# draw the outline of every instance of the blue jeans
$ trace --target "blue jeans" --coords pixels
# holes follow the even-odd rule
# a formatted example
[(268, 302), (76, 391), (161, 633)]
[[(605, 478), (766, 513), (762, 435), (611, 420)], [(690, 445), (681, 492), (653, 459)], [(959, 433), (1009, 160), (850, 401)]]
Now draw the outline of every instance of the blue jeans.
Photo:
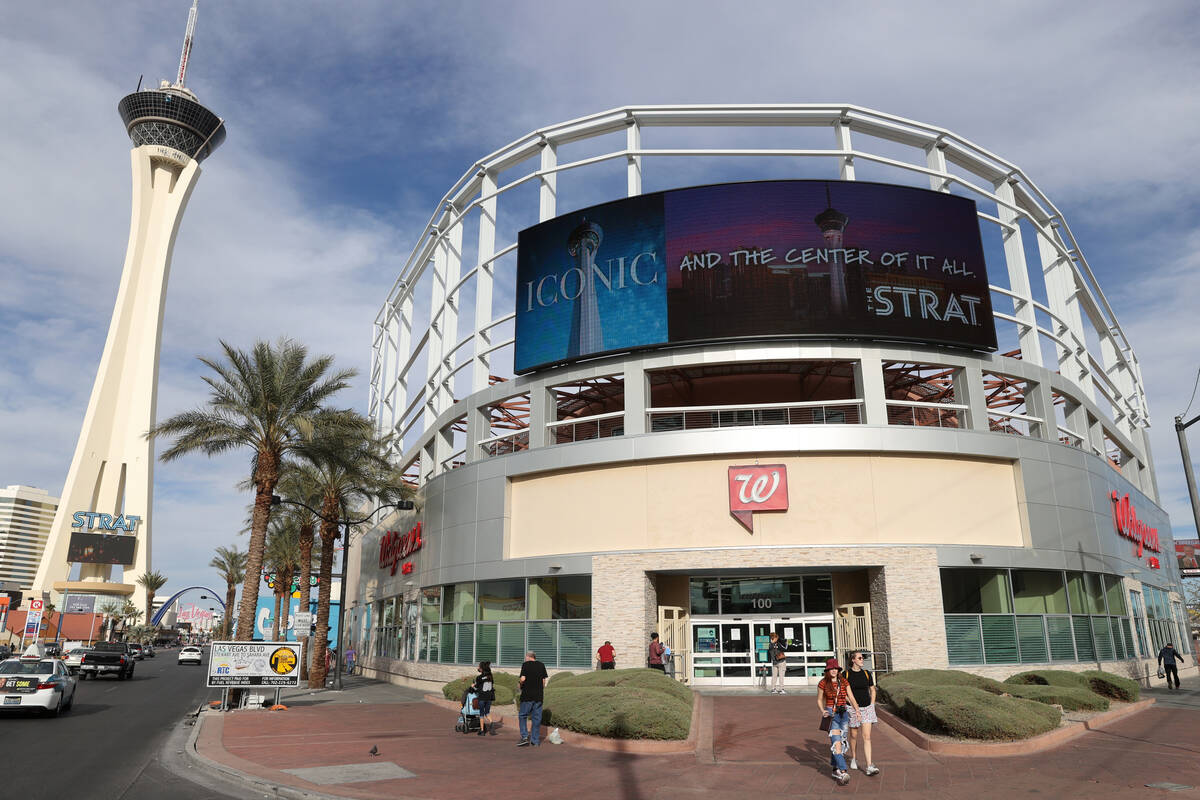
[[(543, 701), (520, 701), (519, 706), (519, 732), (522, 739), (528, 738), (533, 746), (540, 744), (540, 730), (543, 706)], [(531, 729), (527, 735), (527, 718), (531, 724)]]
[[(837, 770), (847, 771), (847, 764), (844, 754), (848, 749), (849, 715), (849, 709), (841, 714), (832, 713), (830, 726), (831, 766)], [(833, 751), (840, 742), (840, 747), (836, 748), (837, 752)]]

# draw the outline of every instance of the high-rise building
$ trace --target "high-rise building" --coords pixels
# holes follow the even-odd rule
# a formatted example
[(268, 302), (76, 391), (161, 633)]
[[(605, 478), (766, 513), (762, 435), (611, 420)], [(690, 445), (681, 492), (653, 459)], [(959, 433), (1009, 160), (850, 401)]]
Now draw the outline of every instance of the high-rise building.
[[(225, 140), (224, 121), (200, 104), (185, 82), (197, 9), (193, 3), (176, 80), (130, 94), (120, 101), (118, 111), (134, 146), (131, 152), (133, 185), (132, 218), (126, 258), (108, 334), (80, 434), (64, 487), (60, 512), (56, 515), (34, 584), (35, 591), (112, 597), (142, 602), (136, 580), (151, 568), (151, 529), (154, 449), (144, 434), (155, 425), (157, 384), (163, 306), (174, 243), (188, 200), (200, 173), (199, 163)], [(72, 562), (81, 564), (77, 582), (68, 580)], [(114, 581), (114, 565), (124, 565), (121, 581)]]
[(0, 583), (17, 583), (22, 591), (28, 591), (31, 587), (49, 535), (59, 499), (50, 495), (46, 490), (22, 485), (9, 485), (0, 491)]

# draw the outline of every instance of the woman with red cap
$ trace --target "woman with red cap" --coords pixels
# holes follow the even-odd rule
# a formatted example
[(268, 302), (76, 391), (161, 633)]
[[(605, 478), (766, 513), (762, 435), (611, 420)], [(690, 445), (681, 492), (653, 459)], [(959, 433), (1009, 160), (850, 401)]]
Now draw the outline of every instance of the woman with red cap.
[(824, 719), (829, 718), (828, 729), (831, 748), (831, 765), (833, 769), (833, 776), (841, 786), (848, 784), (849, 778), (845, 756), (849, 726), (849, 685), (836, 658), (827, 659), (823, 679), (818, 683), (817, 702), (823, 718), (822, 729), (826, 729)]

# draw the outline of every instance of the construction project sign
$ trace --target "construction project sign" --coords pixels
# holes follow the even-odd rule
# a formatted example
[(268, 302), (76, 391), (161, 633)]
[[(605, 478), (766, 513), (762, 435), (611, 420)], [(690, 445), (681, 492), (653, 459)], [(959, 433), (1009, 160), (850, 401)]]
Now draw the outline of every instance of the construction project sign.
[(206, 685), (211, 688), (226, 687), (255, 687), (294, 688), (299, 686), (300, 647), (298, 643), (288, 642), (213, 642)]

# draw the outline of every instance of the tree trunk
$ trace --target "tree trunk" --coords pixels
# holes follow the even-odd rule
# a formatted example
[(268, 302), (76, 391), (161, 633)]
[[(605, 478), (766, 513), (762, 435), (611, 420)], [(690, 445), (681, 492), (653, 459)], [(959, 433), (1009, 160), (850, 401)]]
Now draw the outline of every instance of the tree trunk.
[(251, 641), (254, 635), (254, 624), (261, 573), (263, 565), (266, 534), (272, 506), (272, 496), (279, 479), (279, 455), (270, 451), (259, 451), (254, 478), (255, 496), (243, 591), (238, 613), (236, 641)]
[(284, 594), (281, 589), (282, 583), (277, 580), (276, 586), (274, 590), (275, 600), (274, 618), (271, 641), (280, 642), (279, 636), (281, 628), (281, 607), (283, 602)]
[(236, 599), (236, 583), (232, 582), (227, 582), (227, 588), (225, 609), (224, 622), (224, 629), (223, 638), (229, 639), (232, 632), (232, 623), (234, 606)]
[(327, 498), (322, 507), (322, 519), (320, 529), (322, 548), (319, 576), (317, 613), (313, 641), (313, 664), (309, 676), (309, 688), (324, 688), (326, 675), (326, 644), (329, 634), (330, 601), (334, 553), (338, 532), (338, 525), (328, 521), (336, 518), (339, 504), (335, 498), (331, 500)]
[[(303, 614), (309, 611), (311, 596), (312, 549), (313, 545), (314, 526), (311, 521), (300, 526), (300, 587), (299, 610)], [(311, 643), (309, 637), (304, 637), (301, 641), (300, 680), (308, 680), (308, 651)]]

